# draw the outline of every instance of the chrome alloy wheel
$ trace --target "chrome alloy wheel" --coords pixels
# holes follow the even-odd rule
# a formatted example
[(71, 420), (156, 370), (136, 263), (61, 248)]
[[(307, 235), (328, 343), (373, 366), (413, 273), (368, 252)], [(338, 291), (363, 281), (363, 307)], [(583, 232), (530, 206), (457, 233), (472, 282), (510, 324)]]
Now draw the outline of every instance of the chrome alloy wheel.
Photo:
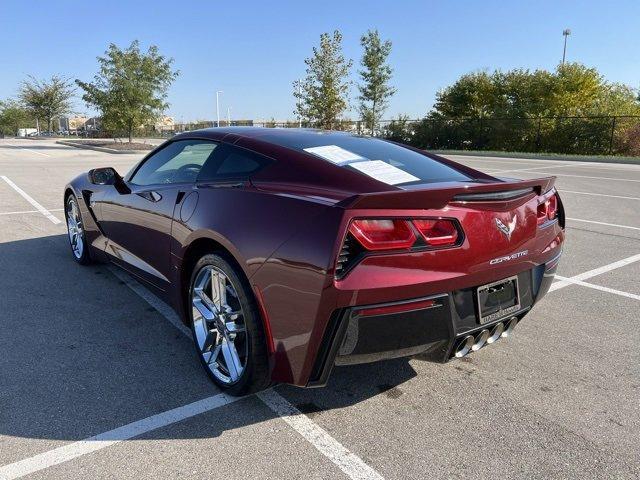
[(84, 236), (82, 220), (77, 203), (74, 197), (70, 196), (67, 202), (66, 212), (68, 232), (70, 242), (73, 254), (77, 259), (81, 259), (84, 251)]
[(244, 315), (237, 291), (228, 276), (215, 266), (205, 265), (197, 274), (191, 290), (192, 312), (192, 319), (197, 345), (203, 360), (214, 376), (224, 384), (231, 385), (238, 381), (246, 368), (248, 356), (248, 341), (244, 319)]

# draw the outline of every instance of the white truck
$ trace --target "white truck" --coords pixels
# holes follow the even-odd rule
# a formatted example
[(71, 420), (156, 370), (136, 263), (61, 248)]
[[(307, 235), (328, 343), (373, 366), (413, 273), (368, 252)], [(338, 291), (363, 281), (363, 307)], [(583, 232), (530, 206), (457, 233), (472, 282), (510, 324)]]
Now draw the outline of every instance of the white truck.
[(31, 136), (38, 133), (37, 129), (35, 128), (19, 128), (17, 132), (17, 136), (20, 137), (24, 137)]

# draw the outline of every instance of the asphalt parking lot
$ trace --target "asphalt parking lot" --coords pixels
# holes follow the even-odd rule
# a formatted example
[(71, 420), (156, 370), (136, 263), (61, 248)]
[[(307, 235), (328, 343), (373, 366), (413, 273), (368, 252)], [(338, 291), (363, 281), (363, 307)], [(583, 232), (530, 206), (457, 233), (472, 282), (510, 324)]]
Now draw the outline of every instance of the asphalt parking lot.
[(505, 158), (453, 157), (458, 161), (493, 174), (522, 178), (555, 175), (568, 216), (566, 248), (553, 289), (516, 329), (514, 335), (461, 360), (442, 365), (411, 359), (335, 369), (327, 388), (307, 390), (281, 385), (263, 394), (235, 400), (220, 394), (200, 369), (188, 337), (171, 323), (172, 313), (148, 291), (110, 266), (79, 267), (70, 257), (61, 197), (65, 183), (79, 173), (98, 166), (114, 166), (122, 175), (140, 158), (140, 154), (112, 155), (39, 141), (0, 139), (0, 443), (0, 478), (166, 478), (170, 477), (422, 479), (427, 478), (638, 478), (640, 474), (639, 435), (640, 417), (640, 165), (609, 164)]

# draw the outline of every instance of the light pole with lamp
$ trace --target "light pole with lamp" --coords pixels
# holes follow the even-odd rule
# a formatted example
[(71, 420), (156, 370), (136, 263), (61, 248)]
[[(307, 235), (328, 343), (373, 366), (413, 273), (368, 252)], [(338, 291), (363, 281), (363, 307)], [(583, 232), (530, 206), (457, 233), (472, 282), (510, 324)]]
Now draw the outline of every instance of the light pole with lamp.
[(564, 31), (563, 29), (564, 43), (563, 54), (562, 61), (562, 65), (564, 65), (565, 61), (566, 53), (567, 37), (571, 34), (571, 30), (569, 29), (565, 29)]
[(217, 122), (216, 126), (219, 127), (220, 125), (220, 121), (219, 102), (219, 95), (224, 92), (222, 91), (216, 91), (216, 108), (217, 118)]

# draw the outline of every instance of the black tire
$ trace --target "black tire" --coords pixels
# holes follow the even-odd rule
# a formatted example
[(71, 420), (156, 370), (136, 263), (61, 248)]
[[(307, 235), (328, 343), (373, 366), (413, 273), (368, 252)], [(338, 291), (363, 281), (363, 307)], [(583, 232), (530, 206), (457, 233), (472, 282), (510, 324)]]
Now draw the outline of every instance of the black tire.
[[(200, 258), (193, 268), (188, 288), (187, 305), (187, 314), (197, 356), (205, 371), (213, 382), (225, 392), (237, 396), (251, 394), (267, 388), (271, 384), (270, 377), (268, 355), (262, 321), (254, 295), (242, 272), (224, 257), (217, 254), (207, 254)], [(233, 299), (238, 302), (242, 309), (242, 319), (244, 323), (246, 337), (243, 338), (243, 346), (246, 342), (247, 350), (244, 369), (238, 379), (232, 383), (222, 381), (214, 374), (201, 349), (197, 335), (192, 302), (196, 280), (205, 267), (213, 267), (224, 273), (237, 294)]]
[[(65, 219), (67, 223), (68, 237), (69, 242), (73, 258), (78, 263), (82, 265), (88, 265), (93, 263), (90, 254), (90, 249), (86, 239), (86, 233), (84, 227), (84, 223), (80, 209), (79, 203), (74, 193), (67, 196), (65, 203)], [(78, 250), (78, 246), (73, 243), (71, 231), (73, 222), (70, 222), (70, 218), (74, 203), (75, 204), (76, 211), (75, 227), (80, 229), (76, 230), (78, 237), (82, 243), (81, 251)]]

